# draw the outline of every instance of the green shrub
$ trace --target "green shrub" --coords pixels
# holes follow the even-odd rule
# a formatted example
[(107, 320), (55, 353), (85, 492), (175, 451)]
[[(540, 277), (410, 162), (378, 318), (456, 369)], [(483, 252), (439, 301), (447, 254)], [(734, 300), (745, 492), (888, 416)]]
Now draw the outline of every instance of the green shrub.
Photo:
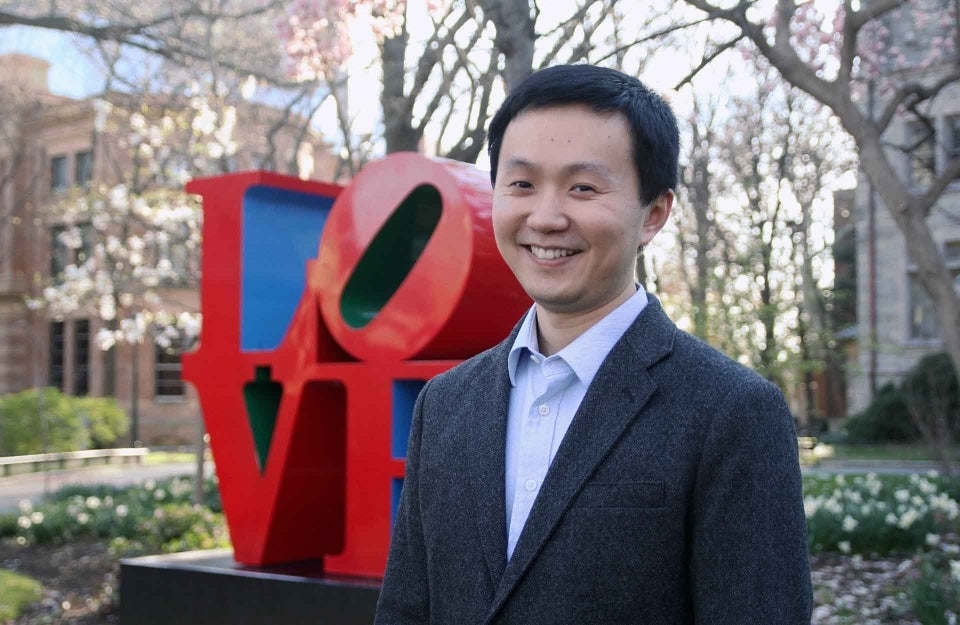
[(0, 513), (0, 539), (16, 536), (18, 524), (17, 525), (18, 515), (13, 513)]
[(911, 598), (912, 610), (922, 625), (949, 625), (953, 614), (952, 622), (956, 623), (956, 618), (960, 610), (960, 588), (951, 569), (950, 559), (942, 552), (935, 551), (923, 556), (920, 565), (920, 577), (911, 584)]
[(24, 608), (31, 604), (40, 600), (42, 595), (42, 585), (34, 579), (9, 571), (0, 569), (0, 623), (4, 623), (17, 617)]
[(89, 442), (89, 435), (83, 424), (80, 414), (74, 410), (69, 397), (54, 388), (28, 390), (3, 396), (0, 400), (0, 455), (17, 455), (39, 453), (45, 449), (52, 452), (85, 449)]
[(951, 359), (947, 353), (938, 353), (925, 356), (909, 371), (903, 383), (904, 394), (910, 409), (934, 437), (948, 437), (955, 442), (960, 436), (960, 385)]
[(910, 442), (919, 439), (920, 433), (910, 416), (906, 395), (892, 384), (888, 383), (877, 392), (870, 404), (864, 411), (848, 419), (845, 425), (848, 442), (863, 444), (897, 442)]
[(73, 451), (92, 447), (102, 448), (113, 444), (128, 430), (128, 417), (113, 398), (93, 397), (75, 397), (67, 395), (54, 388), (28, 390), (0, 397), (0, 455), (18, 455), (48, 452)]
[(79, 397), (72, 399), (77, 411), (87, 426), (92, 447), (97, 448), (105, 448), (114, 445), (119, 438), (127, 433), (129, 429), (129, 418), (113, 397)]

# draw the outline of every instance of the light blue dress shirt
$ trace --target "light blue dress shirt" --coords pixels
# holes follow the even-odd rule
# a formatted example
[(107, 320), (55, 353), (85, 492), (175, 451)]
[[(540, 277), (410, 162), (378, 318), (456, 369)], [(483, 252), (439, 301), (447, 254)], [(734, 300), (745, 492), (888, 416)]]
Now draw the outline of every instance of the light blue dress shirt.
[(595, 375), (611, 350), (647, 304), (647, 294), (638, 286), (638, 292), (557, 353), (549, 357), (543, 356), (539, 350), (535, 305), (526, 315), (508, 357), (508, 368), (511, 385), (507, 424), (505, 466), (505, 494), (507, 533), (507, 559), (511, 556), (551, 463)]

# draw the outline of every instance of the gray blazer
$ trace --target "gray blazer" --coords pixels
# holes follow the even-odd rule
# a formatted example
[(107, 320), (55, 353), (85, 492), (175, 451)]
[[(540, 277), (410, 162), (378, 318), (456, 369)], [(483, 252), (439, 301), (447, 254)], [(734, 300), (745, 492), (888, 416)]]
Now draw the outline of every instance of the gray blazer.
[(415, 406), (404, 484), (376, 618), (376, 624), (637, 624), (809, 624), (812, 606), (806, 530), (795, 430), (790, 412), (777, 387), (675, 327), (652, 296), (649, 303), (602, 364), (556, 454), (510, 561), (506, 561), (504, 449), (510, 383), (506, 363), (517, 329), (504, 342), (428, 382)]

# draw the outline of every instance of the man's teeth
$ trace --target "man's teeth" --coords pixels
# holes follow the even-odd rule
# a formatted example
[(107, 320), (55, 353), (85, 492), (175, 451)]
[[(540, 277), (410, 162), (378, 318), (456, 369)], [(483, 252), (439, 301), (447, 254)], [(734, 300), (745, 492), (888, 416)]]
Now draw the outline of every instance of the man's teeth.
[(530, 245), (532, 246), (529, 246), (532, 253), (539, 259), (554, 259), (569, 256), (577, 253), (576, 250), (553, 248), (544, 248)]

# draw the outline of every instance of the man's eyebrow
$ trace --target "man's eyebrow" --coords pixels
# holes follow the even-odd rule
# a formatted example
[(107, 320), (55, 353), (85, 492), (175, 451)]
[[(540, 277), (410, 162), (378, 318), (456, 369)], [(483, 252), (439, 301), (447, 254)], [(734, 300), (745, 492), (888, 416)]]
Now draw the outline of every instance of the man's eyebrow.
[(503, 164), (503, 168), (515, 168), (536, 169), (536, 166), (530, 161), (521, 157), (514, 156), (506, 160)]
[(584, 161), (582, 162), (577, 162), (566, 165), (562, 170), (564, 174), (568, 176), (580, 173), (591, 173), (597, 175), (606, 179), (611, 180), (615, 178), (613, 172), (604, 164), (592, 161)]

